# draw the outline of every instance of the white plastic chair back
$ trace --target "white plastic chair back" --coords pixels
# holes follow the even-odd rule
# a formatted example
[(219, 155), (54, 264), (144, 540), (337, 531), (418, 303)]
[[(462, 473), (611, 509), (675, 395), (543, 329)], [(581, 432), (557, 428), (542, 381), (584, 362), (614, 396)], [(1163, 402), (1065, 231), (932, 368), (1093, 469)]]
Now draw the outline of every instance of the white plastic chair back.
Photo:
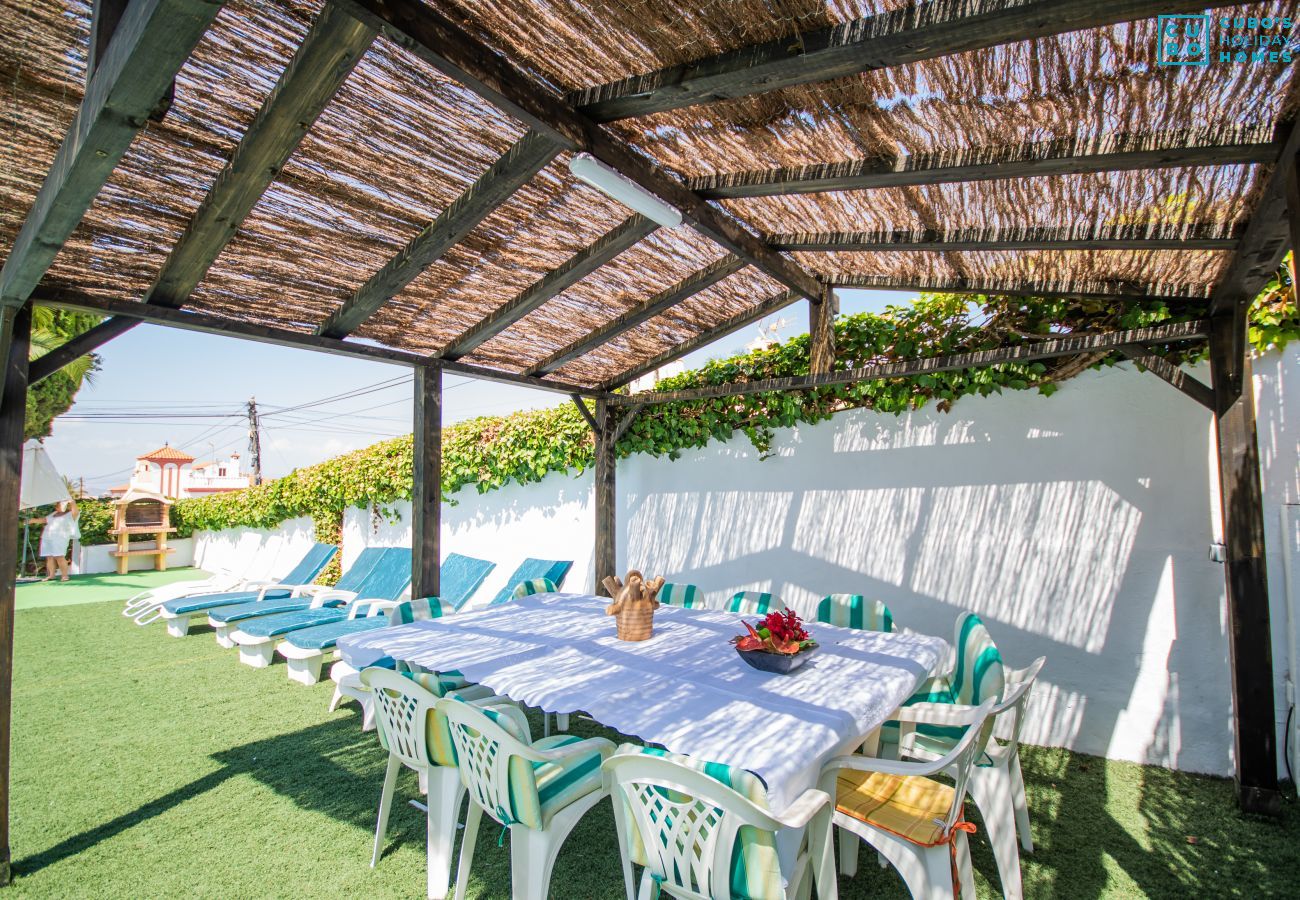
[(443, 701), (438, 710), (446, 716), (462, 781), (477, 804), (502, 825), (516, 824), (512, 814), (510, 764), (512, 757), (521, 756), (532, 761), (537, 756), (530, 748), (490, 718), (489, 714), (471, 704), (452, 699)]
[(627, 847), (633, 835), (625, 818), (630, 813), (643, 844), (651, 877), (675, 897), (693, 900), (712, 900), (730, 897), (731, 862), (734, 845), (740, 829), (746, 826), (774, 832), (782, 825), (744, 796), (703, 773), (669, 759), (645, 754), (618, 754), (604, 762), (614, 796), (614, 810), (620, 839)]
[(427, 744), (427, 722), (429, 714), (440, 699), (408, 677), (386, 669), (376, 667), (363, 670), (360, 676), (363, 683), (370, 688), (375, 716), (387, 742), (390, 753), (397, 756), (405, 766), (418, 770), (430, 768), (430, 756)]
[(993, 709), (992, 714), (995, 720), (994, 739), (990, 740), (985, 752), (992, 759), (1000, 761), (1017, 747), (1030, 693), (1046, 661), (1046, 657), (1039, 657), (1026, 668), (1019, 670), (1008, 670), (1006, 674), (1007, 685), (1002, 702)]
[(935, 767), (947, 772), (953, 781), (953, 804), (945, 819), (944, 826), (945, 834), (949, 833), (962, 816), (971, 771), (980, 754), (984, 752), (989, 741), (994, 721), (992, 714), (996, 701), (990, 698), (978, 707), (969, 707), (945, 720), (945, 725), (968, 726), (956, 745), (942, 760), (942, 766)]

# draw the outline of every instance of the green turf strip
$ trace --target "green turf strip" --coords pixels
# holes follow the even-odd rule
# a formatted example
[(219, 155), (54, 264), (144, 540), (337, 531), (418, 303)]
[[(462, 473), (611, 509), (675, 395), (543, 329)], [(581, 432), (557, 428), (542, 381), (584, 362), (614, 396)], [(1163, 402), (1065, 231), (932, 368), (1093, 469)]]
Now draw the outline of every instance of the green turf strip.
[(68, 582), (61, 582), (56, 578), (49, 581), (24, 582), (18, 585), (15, 605), (19, 610), (43, 607), (72, 605), (123, 600), (140, 591), (181, 581), (209, 578), (208, 573), (196, 568), (184, 567), (169, 570), (165, 572), (141, 571), (120, 575), (110, 573), (72, 576)]
[[(385, 856), (374, 870), (368, 864), (385, 758), (373, 733), (362, 734), (355, 704), (327, 714), (331, 682), (305, 687), (287, 681), (282, 663), (261, 671), (237, 664), (236, 653), (218, 648), (206, 627), (174, 640), (159, 625), (140, 629), (119, 615), (120, 603), (101, 603), (78, 610), (30, 609), (17, 613), (12, 789), (14, 897), (423, 897), (424, 887), (424, 817), (404, 801), (418, 795), (415, 775), (403, 772), (394, 806)], [(1023, 863), (1026, 897), (1293, 897), (1300, 873), (1300, 821), (1290, 800), (1281, 822), (1250, 821), (1235, 812), (1231, 782), (1030, 747), (1023, 756), (1038, 851)], [(551, 895), (556, 900), (621, 897), (623, 891), (610, 805), (602, 802), (573, 832), (556, 864)], [(509, 850), (497, 846), (498, 827), (484, 817), (468, 895), (479, 898), (509, 898)], [(841, 898), (906, 897), (899, 878), (862, 850), (858, 878), (840, 880)], [(982, 834), (973, 842), (980, 897), (995, 897), (996, 871)], [(575, 718), (574, 731), (583, 736), (610, 733)]]

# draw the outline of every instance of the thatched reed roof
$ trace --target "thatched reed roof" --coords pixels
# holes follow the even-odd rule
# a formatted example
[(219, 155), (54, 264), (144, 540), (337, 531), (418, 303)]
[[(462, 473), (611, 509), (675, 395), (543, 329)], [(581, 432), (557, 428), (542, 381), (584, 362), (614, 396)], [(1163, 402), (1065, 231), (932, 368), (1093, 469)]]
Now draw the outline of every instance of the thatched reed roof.
[[(785, 79), (777, 88), (725, 85), (704, 103), (687, 103), (663, 88), (713, 70), (680, 68), (756, 45), (813, 51), (819, 41), (884, 40), (933, 23), (997, 17), (1036, 0), (943, 0), (915, 11), (882, 1), (678, 3), (673, 0), (427, 0), (427, 5), (499, 55), (553, 101), (566, 103), (698, 194), (784, 256), (783, 265), (825, 283), (929, 287), (960, 286), (1206, 299), (1222, 279), (1297, 112), (1293, 66), (1269, 63), (1157, 67), (1153, 16), (1064, 32), (1024, 15), (1025, 39), (995, 39), (976, 49), (982, 24), (955, 33), (953, 52), (929, 51), (865, 72)], [(655, 356), (790, 293), (770, 266), (748, 265), (701, 229), (653, 229), (568, 174), (569, 147), (555, 146), (514, 168), (520, 185), (410, 278), (374, 283), (422, 231), (454, 210), (508, 151), (523, 155), (537, 125), (432, 66), (425, 57), (381, 34), (371, 45), (193, 290), (175, 302), (232, 322), (360, 338), (396, 349), (589, 386), (609, 386)], [(102, 301), (143, 299), (323, 8), (317, 0), (229, 0), (179, 73), (170, 111), (143, 128), (45, 275), (36, 295)], [(90, 27), (89, 0), (0, 0), (0, 256), (8, 255), (84, 94)], [(347, 0), (339, 8), (385, 15), (411, 6), (401, 0)], [(1289, 3), (1218, 9), (1216, 15), (1294, 15)], [(380, 301), (372, 311), (339, 317), (359, 291)], [(1077, 22), (1109, 21), (1103, 6), (1073, 4)]]

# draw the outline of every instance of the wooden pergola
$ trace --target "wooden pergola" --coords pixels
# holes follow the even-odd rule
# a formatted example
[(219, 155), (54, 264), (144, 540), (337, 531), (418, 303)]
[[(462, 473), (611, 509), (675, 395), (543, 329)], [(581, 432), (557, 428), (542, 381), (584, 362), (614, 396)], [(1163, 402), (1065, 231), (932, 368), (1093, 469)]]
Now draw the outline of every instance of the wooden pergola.
[[(579, 1), (524, 0), (489, 10), (449, 0), (69, 0), (51, 13), (0, 0), (31, 58), (0, 59), (12, 84), (9, 193), (20, 212), (0, 225), (3, 380), (0, 412), (0, 563), (13, 573), (26, 387), (143, 322), (409, 366), (415, 371), (414, 593), (438, 593), (442, 374), (449, 372), (571, 395), (595, 434), (596, 582), (615, 572), (615, 444), (643, 406), (766, 391), (787, 391), (1102, 352), (1121, 352), (1207, 409), (1217, 426), (1238, 782), (1242, 807), (1265, 812), (1278, 806), (1271, 641), (1246, 310), (1297, 241), (1297, 82), (1288, 68), (1234, 69), (1217, 84), (1212, 69), (1153, 67), (1155, 15), (1203, 11), (1204, 3), (1137, 0), (945, 0), (838, 19), (818, 3), (773, 16), (765, 5), (699, 12), (667, 2), (637, 3), (637, 14)], [(1197, 313), (1196, 320), (1114, 333), (1067, 335), (990, 351), (836, 368), (836, 286), (1097, 299), (1120, 304), (1157, 298)], [(627, 394), (633, 380), (796, 301), (809, 304), (812, 347), (809, 375), (682, 391)], [(684, 228), (666, 229), (569, 179), (563, 163), (581, 151), (682, 212)], [(0, 875), (8, 880), (8, 788), (14, 580), (0, 586)], [(100, 313), (102, 324), (28, 364), (32, 304)], [(1208, 340), (1213, 383), (1203, 384), (1164, 359), (1160, 350)], [(1253, 120), (1214, 128), (1196, 119), (1205, 103), (1240, 94)], [(1084, 48), (1090, 73), (1066, 84), (1070, 58)]]

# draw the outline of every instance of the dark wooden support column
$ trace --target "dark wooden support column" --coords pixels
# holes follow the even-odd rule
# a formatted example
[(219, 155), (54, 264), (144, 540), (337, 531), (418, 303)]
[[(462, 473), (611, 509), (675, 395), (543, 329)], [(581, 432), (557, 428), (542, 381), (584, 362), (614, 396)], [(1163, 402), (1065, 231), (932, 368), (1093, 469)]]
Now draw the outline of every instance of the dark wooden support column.
[(811, 350), (810, 351), (810, 374), (828, 373), (833, 370), (835, 355), (834, 322), (838, 309), (838, 301), (832, 286), (823, 286), (821, 302), (809, 304)]
[(615, 433), (617, 418), (609, 403), (599, 398), (596, 402), (595, 421), (594, 513), (595, 527), (594, 573), (596, 594), (607, 593), (602, 585), (604, 578), (616, 574), (616, 530), (617, 526)]
[(415, 369), (414, 386), (412, 532), (413, 566), (411, 596), (417, 598), (440, 595), (440, 536), (441, 488), (442, 370), (436, 366), (422, 366)]
[(21, 308), (5, 310), (0, 333), (0, 358), (4, 365), (4, 383), (0, 395), (0, 886), (9, 885), (11, 876), (9, 832), (10, 774), (10, 742), (15, 594), (19, 544), (18, 521), (27, 391), (27, 377), (31, 322), (31, 304), (25, 304)]
[(1246, 302), (1234, 310), (1211, 319), (1210, 342), (1223, 538), (1226, 549), (1226, 582), (1229, 653), (1232, 680), (1236, 774), (1240, 805), (1245, 812), (1280, 814), (1276, 762), (1274, 692), (1269, 600), (1265, 562), (1263, 510), (1250, 357), (1246, 341)]

